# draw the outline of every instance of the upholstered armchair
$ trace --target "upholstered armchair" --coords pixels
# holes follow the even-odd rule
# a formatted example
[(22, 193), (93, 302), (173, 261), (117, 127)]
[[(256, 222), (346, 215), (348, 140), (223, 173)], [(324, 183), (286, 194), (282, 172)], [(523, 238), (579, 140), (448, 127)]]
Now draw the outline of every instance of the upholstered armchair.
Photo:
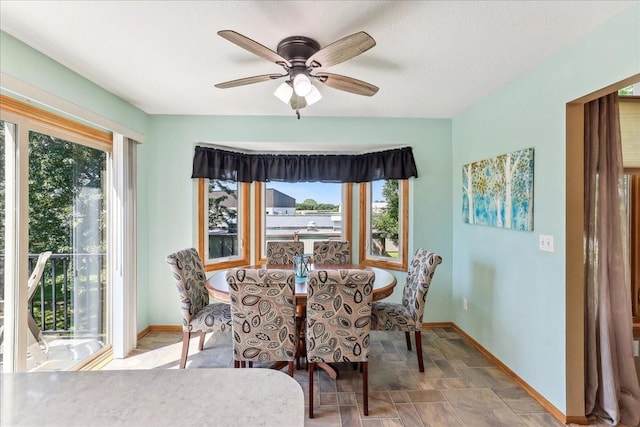
[(304, 252), (304, 242), (284, 241), (268, 241), (266, 249), (266, 264), (273, 264), (290, 265), (294, 264), (294, 255), (302, 255)]
[(314, 264), (351, 264), (350, 242), (346, 241), (331, 241), (318, 241), (314, 242), (313, 259)]
[(293, 363), (298, 345), (298, 333), (295, 320), (296, 308), (294, 295), (295, 289), (295, 278), (293, 270), (271, 269), (247, 269), (240, 268), (230, 270), (225, 274), (229, 289), (233, 330), (233, 344), (234, 366), (238, 367), (241, 362), (250, 362), (284, 361), (288, 363), (289, 375), (293, 377)]
[(223, 303), (209, 303), (209, 294), (205, 287), (206, 279), (204, 270), (196, 249), (192, 248), (182, 250), (167, 256), (166, 261), (169, 265), (173, 275), (181, 302), (182, 315), (183, 342), (180, 363), (180, 369), (185, 369), (191, 333), (200, 333), (200, 340), (198, 349), (202, 351), (206, 332), (231, 331), (231, 316), (230, 305)]
[(437, 254), (424, 249), (418, 249), (410, 263), (407, 275), (401, 304), (379, 301), (374, 302), (372, 306), (372, 320), (371, 329), (382, 331), (404, 331), (408, 350), (411, 350), (410, 332), (414, 332), (415, 336), (417, 357), (420, 372), (424, 372), (424, 367), (421, 342), (422, 323), (425, 305), (425, 301), (436, 267), (442, 262), (442, 258)]
[(368, 416), (368, 367), (370, 335), (371, 308), (375, 275), (373, 271), (353, 269), (342, 269), (340, 270), (314, 270), (309, 272), (307, 284), (307, 305), (306, 348), (309, 367), (309, 416), (313, 419), (313, 371), (316, 363), (349, 362), (360, 362), (363, 376), (363, 390), (364, 414)]

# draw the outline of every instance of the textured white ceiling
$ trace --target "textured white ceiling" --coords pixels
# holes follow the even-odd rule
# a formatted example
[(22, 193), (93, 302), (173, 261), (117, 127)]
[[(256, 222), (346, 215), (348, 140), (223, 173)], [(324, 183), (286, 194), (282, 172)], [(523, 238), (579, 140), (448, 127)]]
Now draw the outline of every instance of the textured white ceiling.
[(305, 116), (419, 117), (442, 118), (453, 117), (524, 72), (542, 62), (636, 2), (628, 1), (219, 1), (20, 1), (1, 0), (0, 5), (0, 28), (146, 112), (152, 114), (228, 115), (292, 115), (292, 109), (271, 95), (281, 81), (271, 81), (227, 89), (216, 89), (214, 83), (261, 74), (282, 72), (281, 68), (242, 49), (217, 35), (218, 29), (234, 30), (274, 50), (281, 39), (295, 34), (314, 38), (323, 46), (355, 32), (366, 31), (378, 42), (374, 48), (351, 60), (323, 70), (353, 77), (380, 86), (380, 91), (374, 97), (363, 97), (319, 85), (324, 99), (300, 112)]

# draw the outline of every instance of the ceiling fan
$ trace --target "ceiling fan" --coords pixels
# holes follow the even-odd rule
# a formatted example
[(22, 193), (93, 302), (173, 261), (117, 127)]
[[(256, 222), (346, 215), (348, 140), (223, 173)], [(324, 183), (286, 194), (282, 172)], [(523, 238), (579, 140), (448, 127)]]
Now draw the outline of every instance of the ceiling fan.
[(216, 84), (216, 88), (229, 88), (287, 77), (288, 79), (277, 88), (274, 95), (284, 102), (289, 103), (299, 119), (300, 115), (299, 110), (320, 100), (322, 95), (312, 83), (312, 79), (329, 87), (355, 94), (369, 96), (375, 95), (380, 88), (369, 83), (350, 77), (316, 70), (322, 67), (329, 67), (350, 59), (372, 48), (377, 43), (370, 35), (363, 31), (352, 34), (321, 48), (318, 42), (310, 38), (302, 36), (294, 36), (288, 37), (279, 42), (276, 52), (249, 38), (232, 30), (220, 30), (218, 35), (254, 54), (259, 56), (284, 68), (285, 74), (266, 74), (243, 78)]

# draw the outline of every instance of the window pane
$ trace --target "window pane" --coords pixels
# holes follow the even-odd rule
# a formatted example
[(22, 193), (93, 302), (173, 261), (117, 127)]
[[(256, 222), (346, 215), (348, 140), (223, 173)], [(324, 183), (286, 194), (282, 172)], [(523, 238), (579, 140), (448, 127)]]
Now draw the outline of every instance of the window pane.
[[(342, 183), (321, 183), (315, 182), (289, 183), (271, 182), (266, 184), (264, 199), (265, 227), (265, 237), (263, 242), (278, 240), (298, 240), (304, 242), (306, 254), (312, 254), (314, 241), (343, 239)], [(264, 257), (266, 244), (263, 243), (262, 253)]]
[(37, 342), (29, 342), (28, 368), (34, 368), (53, 359), (70, 361), (66, 367), (47, 364), (48, 369), (69, 368), (89, 357), (109, 342), (107, 337), (106, 224), (106, 199), (105, 195), (107, 154), (103, 151), (40, 133), (31, 131), (29, 135), (29, 253), (30, 269), (34, 267), (39, 254), (46, 251), (53, 253), (45, 265), (43, 276), (29, 304), (30, 312), (37, 328), (29, 328)]
[(371, 192), (370, 201), (371, 223), (369, 239), (369, 254), (375, 257), (394, 258), (398, 258), (399, 254), (399, 205), (400, 201), (398, 180), (382, 180), (372, 182), (370, 186)]
[(208, 240), (208, 259), (225, 258), (238, 256), (239, 252), (238, 213), (238, 183), (234, 181), (208, 180), (208, 206), (207, 210)]

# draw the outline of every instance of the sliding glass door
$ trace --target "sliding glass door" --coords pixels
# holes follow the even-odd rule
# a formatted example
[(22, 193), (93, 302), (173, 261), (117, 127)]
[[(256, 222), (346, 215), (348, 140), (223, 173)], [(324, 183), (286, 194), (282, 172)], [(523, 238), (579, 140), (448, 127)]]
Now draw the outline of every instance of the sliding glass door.
[[(109, 177), (110, 147), (103, 142), (23, 118), (18, 115), (14, 124), (8, 121), (0, 122), (2, 149), (0, 161), (4, 178), (0, 209), (0, 218), (2, 222), (0, 268), (4, 286), (0, 290), (0, 321), (3, 329), (2, 346), (2, 363), (11, 362), (11, 366), (3, 366), (3, 371), (42, 370), (65, 370), (76, 369), (109, 344), (109, 291), (107, 270), (107, 193)], [(51, 252), (37, 277), (32, 276), (40, 254)], [(15, 216), (10, 214), (9, 205), (13, 205)], [(13, 328), (9, 335), (4, 326)], [(5, 314), (13, 318), (8, 323)]]

